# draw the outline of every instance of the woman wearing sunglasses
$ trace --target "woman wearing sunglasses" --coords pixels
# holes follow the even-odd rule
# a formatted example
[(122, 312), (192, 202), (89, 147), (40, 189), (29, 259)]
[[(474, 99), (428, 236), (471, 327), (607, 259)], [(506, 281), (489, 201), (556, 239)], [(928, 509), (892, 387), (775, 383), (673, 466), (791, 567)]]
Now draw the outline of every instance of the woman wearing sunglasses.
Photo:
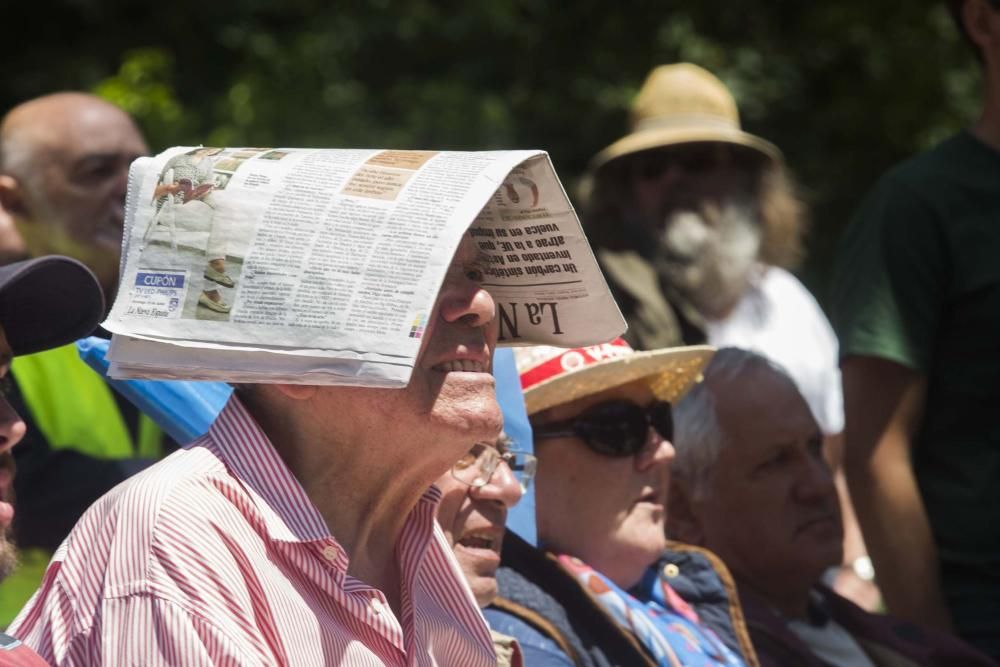
[(535, 549), (510, 533), (505, 537), (499, 574), (500, 597), (486, 615), (493, 629), (518, 638), (528, 666), (598, 665), (731, 666), (756, 663), (729, 574), (714, 556), (701, 550), (667, 542), (664, 535), (669, 484), (669, 465), (673, 457), (671, 405), (697, 381), (713, 350), (707, 347), (676, 348), (636, 353), (621, 338), (607, 344), (569, 350), (539, 347), (515, 351), (538, 460), (534, 486), (539, 547)]

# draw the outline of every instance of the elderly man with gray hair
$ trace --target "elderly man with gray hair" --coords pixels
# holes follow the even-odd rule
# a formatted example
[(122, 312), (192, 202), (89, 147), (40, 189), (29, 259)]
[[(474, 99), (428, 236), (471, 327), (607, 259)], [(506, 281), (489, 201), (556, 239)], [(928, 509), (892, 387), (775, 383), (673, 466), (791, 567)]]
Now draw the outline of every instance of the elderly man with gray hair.
[(755, 353), (735, 348), (720, 349), (706, 369), (704, 382), (694, 387), (674, 408), (676, 456), (669, 500), (668, 533), (678, 539), (707, 548), (721, 557), (735, 578), (752, 639), (762, 665), (851, 666), (906, 665), (985, 665), (994, 663), (952, 637), (888, 617), (866, 612), (820, 583), (823, 572), (841, 559), (842, 531), (836, 491), (830, 471), (822, 455), (822, 432), (792, 379), (778, 365)]

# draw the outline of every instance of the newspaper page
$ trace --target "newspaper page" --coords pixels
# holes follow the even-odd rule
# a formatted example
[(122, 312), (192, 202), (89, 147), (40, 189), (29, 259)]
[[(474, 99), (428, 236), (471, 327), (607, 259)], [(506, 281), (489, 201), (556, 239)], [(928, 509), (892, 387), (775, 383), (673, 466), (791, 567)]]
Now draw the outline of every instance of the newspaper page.
[(548, 156), (542, 151), (451, 152), (410, 150), (178, 147), (135, 162), (130, 173), (120, 290), (105, 326), (115, 334), (109, 353), (111, 376), (290, 382), (400, 387), (407, 383), (446, 271), (463, 234), (470, 233), (488, 263), (486, 286), (497, 302), (502, 344), (547, 344), (569, 346), (606, 342), (626, 328)]

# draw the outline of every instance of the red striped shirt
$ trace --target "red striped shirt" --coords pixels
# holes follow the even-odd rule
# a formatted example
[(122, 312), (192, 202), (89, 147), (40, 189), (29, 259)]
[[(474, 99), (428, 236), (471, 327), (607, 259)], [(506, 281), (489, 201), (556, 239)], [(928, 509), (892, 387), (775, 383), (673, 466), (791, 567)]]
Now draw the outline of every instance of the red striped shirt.
[(324, 520), (255, 422), (234, 396), (205, 437), (113, 489), (89, 509), (54, 556), (41, 587), (7, 631), (58, 665), (426, 665), (495, 666), (491, 636), (434, 517), (440, 493), (431, 486), (409, 515), (396, 547), (402, 580), (402, 619), (397, 619), (381, 592), (347, 574), (348, 555), (330, 534)]

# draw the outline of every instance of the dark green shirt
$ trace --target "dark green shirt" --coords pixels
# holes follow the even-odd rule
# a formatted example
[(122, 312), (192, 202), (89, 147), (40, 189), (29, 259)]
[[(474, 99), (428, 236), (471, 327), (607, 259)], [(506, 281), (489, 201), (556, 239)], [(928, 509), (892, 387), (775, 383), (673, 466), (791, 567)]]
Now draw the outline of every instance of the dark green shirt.
[(860, 355), (888, 359), (918, 371), (929, 381), (924, 414), (912, 452), (914, 468), (943, 563), (989, 571), (1000, 577), (1000, 154), (965, 131), (887, 173), (864, 202), (841, 244), (832, 304), (832, 320), (840, 340), (841, 356)]

